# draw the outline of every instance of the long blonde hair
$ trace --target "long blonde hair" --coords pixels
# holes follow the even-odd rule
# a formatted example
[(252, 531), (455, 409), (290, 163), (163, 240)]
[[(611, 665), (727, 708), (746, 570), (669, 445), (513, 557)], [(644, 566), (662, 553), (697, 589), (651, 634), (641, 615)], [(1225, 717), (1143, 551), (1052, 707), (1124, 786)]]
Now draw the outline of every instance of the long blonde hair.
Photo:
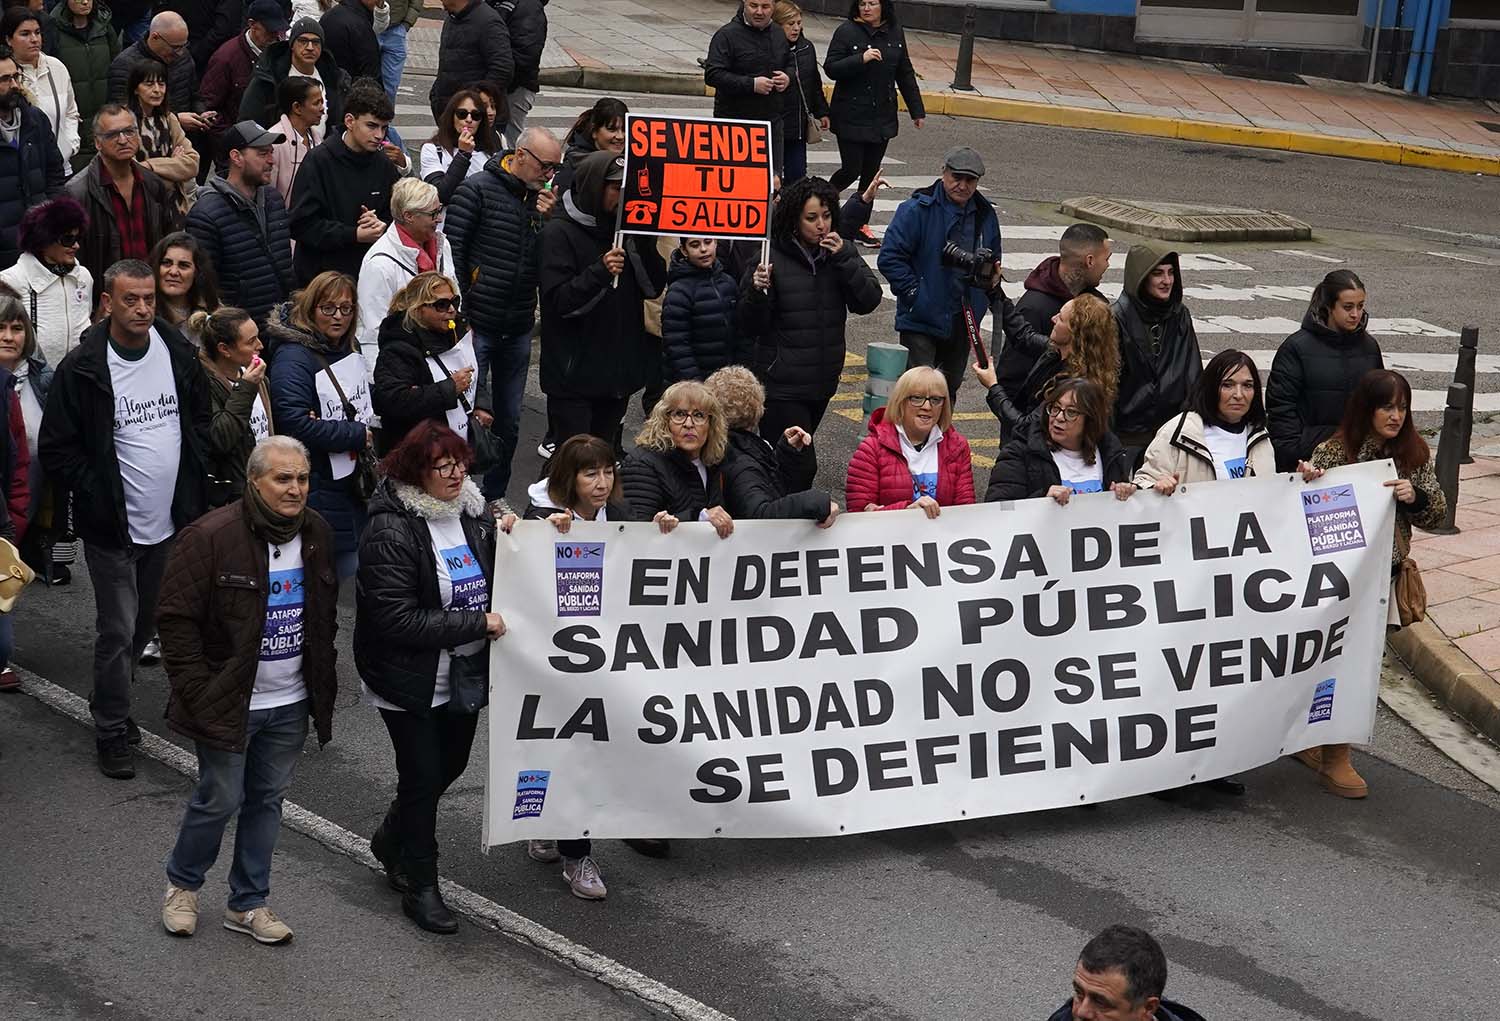
[(699, 410), (708, 415), (708, 434), (699, 456), (705, 465), (716, 465), (724, 459), (727, 448), (728, 428), (723, 410), (713, 392), (702, 383), (695, 381), (681, 381), (668, 387), (645, 421), (635, 440), (637, 446), (656, 451), (669, 451), (676, 447), (669, 426), (669, 412), (674, 409)]
[(1117, 328), (1110, 306), (1096, 296), (1085, 293), (1072, 298), (1073, 310), (1070, 327), (1073, 339), (1070, 352), (1065, 361), (1065, 376), (1091, 380), (1102, 389), (1106, 408), (1114, 408), (1121, 367)]

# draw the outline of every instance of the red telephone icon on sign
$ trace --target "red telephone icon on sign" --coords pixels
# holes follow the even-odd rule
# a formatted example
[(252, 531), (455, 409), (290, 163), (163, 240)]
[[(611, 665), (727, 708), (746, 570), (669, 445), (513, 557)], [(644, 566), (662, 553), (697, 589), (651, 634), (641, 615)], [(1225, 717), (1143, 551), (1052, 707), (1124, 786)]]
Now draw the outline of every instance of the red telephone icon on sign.
[(625, 214), (625, 222), (634, 225), (650, 225), (655, 221), (657, 205), (654, 201), (638, 200), (632, 200), (626, 203)]

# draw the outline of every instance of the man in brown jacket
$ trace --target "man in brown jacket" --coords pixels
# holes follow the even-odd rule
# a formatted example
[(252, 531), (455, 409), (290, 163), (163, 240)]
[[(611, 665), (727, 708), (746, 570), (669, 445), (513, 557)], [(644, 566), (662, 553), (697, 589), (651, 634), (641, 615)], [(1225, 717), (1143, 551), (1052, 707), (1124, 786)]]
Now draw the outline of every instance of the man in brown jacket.
[(269, 944), (287, 942), (293, 933), (267, 906), (272, 856), (279, 832), (282, 805), (312, 720), (321, 746), (329, 740), (336, 691), (335, 650), (337, 584), (330, 531), (326, 522), (306, 505), (310, 464), (305, 447), (289, 437), (274, 436), (261, 440), (250, 454), (244, 498), (207, 514), (178, 535), (168, 565), (157, 619), (169, 684), (168, 725), (195, 741), (200, 776), (165, 868), (169, 882), (162, 911), (163, 926), (173, 935), (192, 936), (198, 916), (197, 896), (231, 817), (239, 815), (224, 927)]

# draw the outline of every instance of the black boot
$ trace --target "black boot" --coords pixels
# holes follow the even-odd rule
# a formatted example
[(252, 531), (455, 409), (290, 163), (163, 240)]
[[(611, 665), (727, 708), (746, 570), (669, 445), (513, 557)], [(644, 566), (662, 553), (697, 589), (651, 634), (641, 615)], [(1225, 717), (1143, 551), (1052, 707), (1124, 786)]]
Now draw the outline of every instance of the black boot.
[(384, 869), (389, 887), (396, 892), (405, 893), (409, 887), (409, 881), (400, 860), (400, 848), (397, 827), (398, 812), (397, 802), (392, 801), (382, 822), (370, 839), (371, 852), (381, 864)]
[(439, 890), (436, 863), (436, 859), (419, 863), (409, 861), (405, 863), (409, 885), (402, 897), (402, 906), (404, 913), (423, 929), (430, 932), (447, 935), (458, 932), (458, 922), (444, 902)]
[(670, 851), (670, 842), (665, 839), (643, 838), (632, 838), (623, 840), (625, 844), (637, 852), (648, 857), (662, 859), (669, 857)]
[(1223, 777), (1208, 781), (1202, 782), (1197, 786), (1218, 793), (1233, 796), (1244, 796), (1246, 789), (1244, 783), (1232, 777)]

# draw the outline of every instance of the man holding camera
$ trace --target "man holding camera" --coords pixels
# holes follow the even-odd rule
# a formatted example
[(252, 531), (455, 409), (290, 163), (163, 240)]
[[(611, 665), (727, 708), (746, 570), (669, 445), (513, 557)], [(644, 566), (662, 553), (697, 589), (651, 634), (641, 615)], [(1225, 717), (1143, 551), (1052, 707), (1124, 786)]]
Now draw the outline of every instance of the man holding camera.
[(946, 153), (941, 178), (902, 203), (886, 231), (877, 264), (897, 297), (896, 327), (909, 355), (909, 366), (933, 366), (944, 372), (951, 402), (955, 400), (970, 356), (965, 308), (972, 310), (976, 330), (990, 302), (987, 292), (1000, 256), (999, 220), (991, 203), (978, 192), (978, 183), (985, 171), (982, 157), (971, 147), (959, 146)]

